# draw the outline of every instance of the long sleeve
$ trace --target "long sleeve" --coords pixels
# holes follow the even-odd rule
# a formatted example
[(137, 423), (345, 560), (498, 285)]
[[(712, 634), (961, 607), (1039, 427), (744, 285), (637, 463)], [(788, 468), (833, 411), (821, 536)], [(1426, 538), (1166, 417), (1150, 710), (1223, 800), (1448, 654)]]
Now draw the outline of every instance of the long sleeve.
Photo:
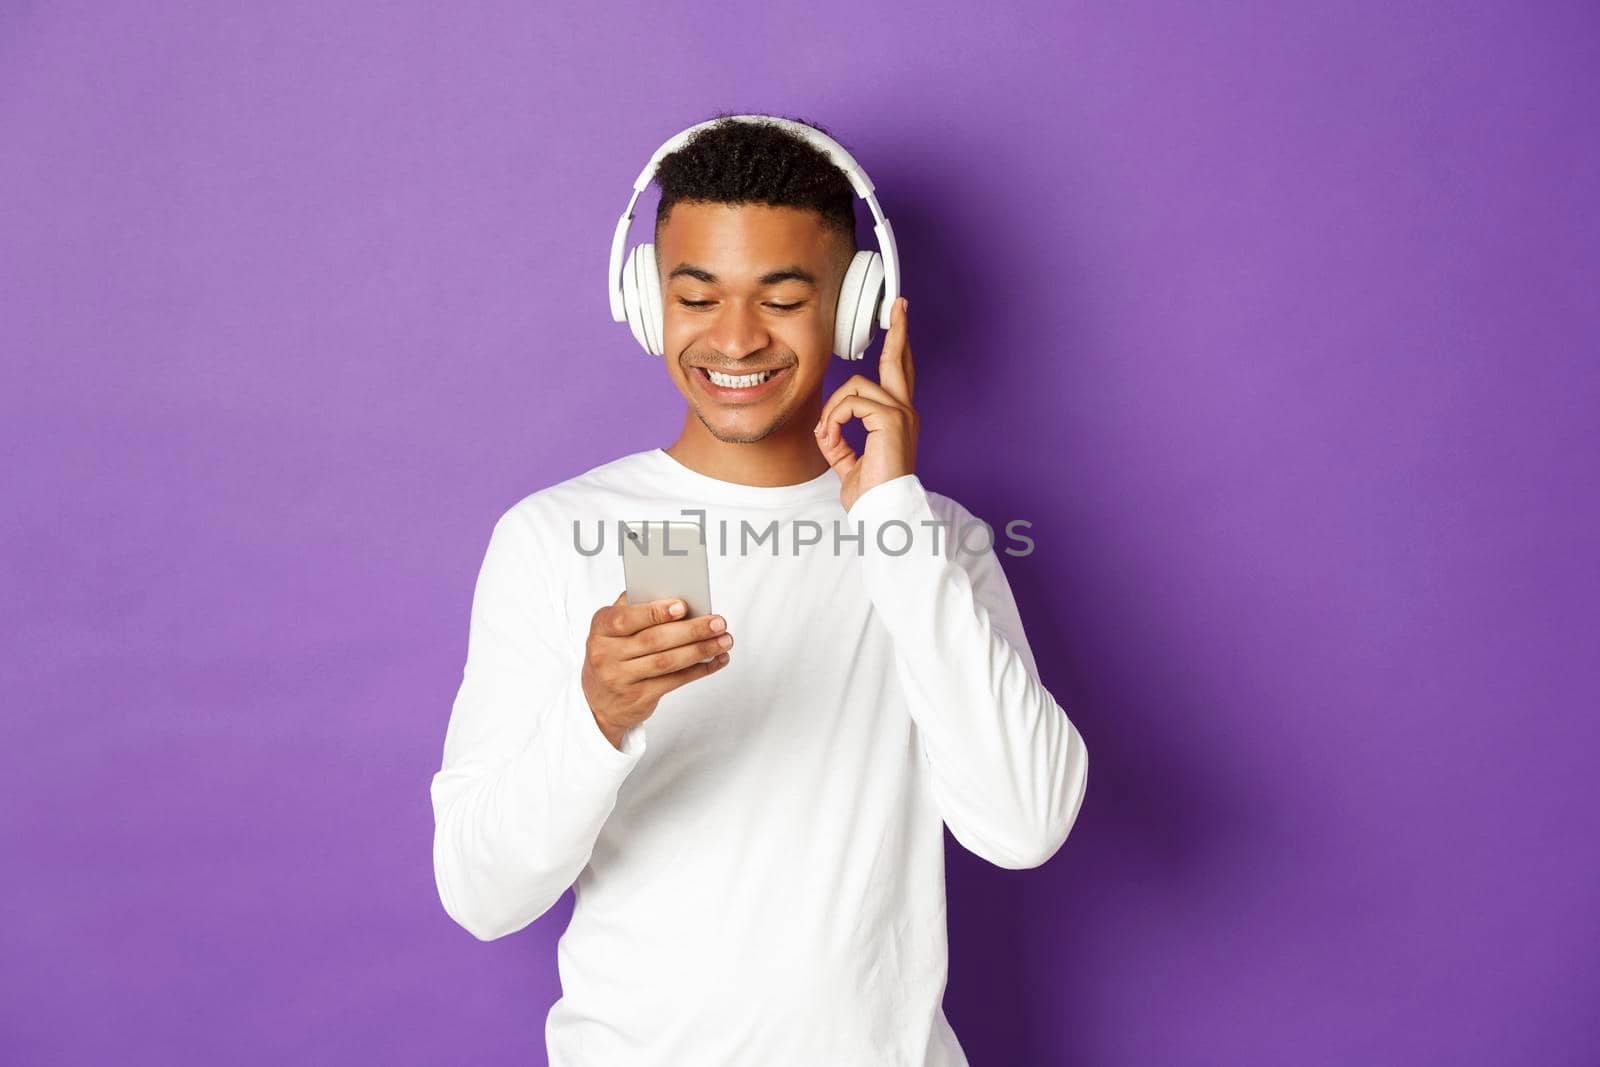
[(550, 570), (529, 517), (515, 506), (496, 522), (476, 584), (471, 613), (467, 659), (446, 732), (442, 765), (430, 785), (435, 824), (433, 859), (438, 892), (446, 914), (480, 940), (492, 940), (523, 929), (553, 905), (587, 865), (600, 830), (615, 805), (620, 784), (645, 751), (643, 723), (626, 733), (619, 751), (596, 724), (581, 687), (582, 647), (569, 647), (562, 602), (550, 594)]
[(1054, 855), (1069, 834), (1081, 807), (1087, 783), (1087, 752), (1081, 734), (1042, 683), (998, 557), (977, 526), (972, 525), (966, 541), (975, 551), (959, 551), (952, 541), (977, 520), (953, 499), (938, 509), (914, 473), (874, 486), (860, 495), (847, 515), (852, 532), (860, 519), (863, 536), (861, 561), (868, 596), (892, 636), (896, 669), (921, 736), (937, 802), (947, 826), (962, 846), (1003, 869), (1036, 867)]

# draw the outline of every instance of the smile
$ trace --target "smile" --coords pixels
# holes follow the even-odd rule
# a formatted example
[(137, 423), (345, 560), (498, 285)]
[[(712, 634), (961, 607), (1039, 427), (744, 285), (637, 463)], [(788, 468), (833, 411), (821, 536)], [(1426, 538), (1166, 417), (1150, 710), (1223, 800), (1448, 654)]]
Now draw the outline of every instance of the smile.
[(752, 403), (765, 398), (776, 389), (792, 368), (784, 367), (759, 371), (748, 374), (732, 375), (702, 367), (695, 367), (703, 388), (710, 397), (721, 403)]
[(699, 368), (706, 377), (716, 385), (726, 388), (749, 388), (760, 384), (779, 372), (775, 370), (764, 371), (746, 375), (731, 375), (709, 370), (705, 368)]

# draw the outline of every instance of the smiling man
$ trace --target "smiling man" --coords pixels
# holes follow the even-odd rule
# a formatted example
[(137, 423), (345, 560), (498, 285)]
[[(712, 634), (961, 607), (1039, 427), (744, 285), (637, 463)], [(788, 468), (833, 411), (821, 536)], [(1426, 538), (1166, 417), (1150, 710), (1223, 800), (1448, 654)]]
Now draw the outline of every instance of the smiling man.
[[(853, 238), (837, 229), (819, 226), (816, 214), (791, 207), (707, 202), (679, 202), (658, 226), (657, 251), (662, 262), (674, 264), (665, 275), (668, 310), (664, 315), (675, 383), (690, 401), (684, 433), (670, 452), (691, 466), (743, 467), (758, 452), (767, 463), (788, 459), (786, 465), (810, 478), (828, 464), (807, 439), (796, 433), (795, 415), (820, 412), (822, 376), (827, 367), (838, 285), (853, 254)], [(728, 450), (720, 444), (755, 444), (786, 428), (787, 456), (774, 455), (772, 448)], [(726, 314), (729, 302), (757, 304), (758, 314)], [(786, 263), (769, 270), (755, 266), (757, 254)]]
[[(852, 184), (812, 138), (779, 123), (727, 119), (706, 124), (654, 168), (661, 192), (653, 254), (660, 322), (633, 324), (686, 403), (683, 428), (671, 446), (628, 454), (518, 500), (495, 524), (474, 593), (467, 660), (432, 787), (435, 877), (446, 913), (482, 941), (521, 931), (575, 888), (573, 918), (556, 946), (562, 993), (545, 1020), (553, 1067), (902, 1065), (954, 1067), (968, 1061), (941, 1008), (947, 976), (944, 826), (962, 846), (1002, 868), (1034, 868), (1056, 853), (1077, 819), (1088, 779), (1085, 741), (1040, 679), (989, 529), (955, 500), (925, 488), (915, 468), (919, 431), (906, 302), (896, 301), (874, 379), (859, 373), (825, 396), (823, 379), (832, 355), (856, 348), (840, 297), (858, 283)], [(628, 604), (615, 547), (593, 551), (594, 538), (623, 519), (682, 518), (687, 511), (705, 526), (714, 614), (686, 619), (670, 600)], [(859, 456), (840, 432), (853, 419), (867, 429)]]

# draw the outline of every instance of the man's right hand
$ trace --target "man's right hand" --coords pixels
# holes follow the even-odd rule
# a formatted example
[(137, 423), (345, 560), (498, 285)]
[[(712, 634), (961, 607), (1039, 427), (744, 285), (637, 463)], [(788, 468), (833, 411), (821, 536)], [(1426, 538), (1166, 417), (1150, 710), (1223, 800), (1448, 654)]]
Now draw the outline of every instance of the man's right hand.
[(733, 637), (725, 632), (725, 621), (718, 614), (682, 620), (668, 609), (682, 600), (667, 599), (629, 605), (623, 592), (612, 605), (602, 607), (593, 615), (582, 672), (582, 687), (599, 729), (619, 751), (626, 731), (652, 715), (662, 694), (716, 671), (728, 662)]

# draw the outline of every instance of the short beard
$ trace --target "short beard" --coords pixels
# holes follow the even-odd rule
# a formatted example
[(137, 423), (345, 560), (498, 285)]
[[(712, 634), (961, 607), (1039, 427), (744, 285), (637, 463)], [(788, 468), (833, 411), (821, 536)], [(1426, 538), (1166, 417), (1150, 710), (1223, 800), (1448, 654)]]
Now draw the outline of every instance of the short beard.
[(725, 443), (749, 444), (759, 442), (782, 428), (789, 421), (790, 413), (786, 412), (780, 415), (773, 423), (763, 430), (752, 434), (728, 434), (721, 432), (695, 407), (695, 415), (712, 436)]
[[(718, 431), (704, 415), (698, 405), (691, 403), (691, 407), (699, 420), (709, 433), (718, 440), (726, 443), (749, 444), (761, 441), (786, 425), (790, 417), (790, 412), (784, 412), (770, 425), (757, 433), (729, 435)], [(798, 371), (799, 361), (793, 352), (785, 351), (790, 361), (787, 365)], [(695, 375), (701, 373), (691, 365), (684, 364), (685, 375)], [(685, 352), (682, 358), (687, 359), (692, 353)]]

